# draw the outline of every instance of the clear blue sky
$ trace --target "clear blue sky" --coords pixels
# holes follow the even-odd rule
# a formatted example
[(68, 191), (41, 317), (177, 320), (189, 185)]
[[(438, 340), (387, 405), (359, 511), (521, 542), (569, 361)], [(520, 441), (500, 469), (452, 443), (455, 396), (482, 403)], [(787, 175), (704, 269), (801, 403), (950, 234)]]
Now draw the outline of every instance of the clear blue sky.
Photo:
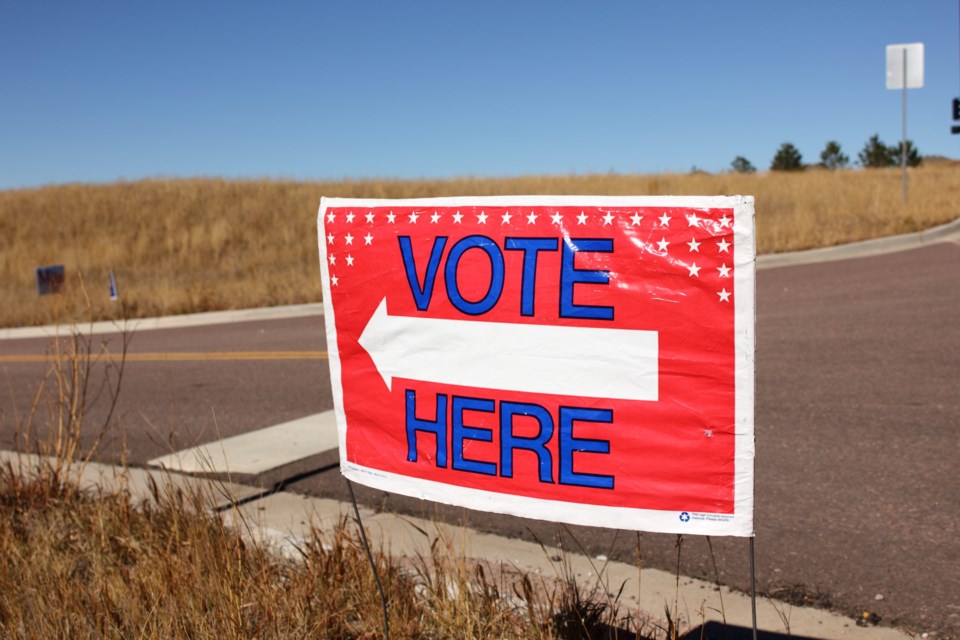
[(322, 2), (181, 2), (0, 0), (0, 189), (68, 182), (105, 182), (159, 176), (273, 177), (298, 179), (477, 176), (605, 172), (722, 171), (739, 154), (765, 170), (782, 141), (794, 142), (807, 162), (815, 162), (828, 139), (838, 140), (852, 160), (874, 132), (891, 144), (901, 135), (901, 94), (885, 89), (885, 46), (892, 43), (925, 42), (925, 88), (908, 92), (908, 134), (922, 153), (960, 157), (960, 136), (950, 136), (950, 100), (960, 94), (959, 0), (851, 0), (631, 2), (401, 0)]

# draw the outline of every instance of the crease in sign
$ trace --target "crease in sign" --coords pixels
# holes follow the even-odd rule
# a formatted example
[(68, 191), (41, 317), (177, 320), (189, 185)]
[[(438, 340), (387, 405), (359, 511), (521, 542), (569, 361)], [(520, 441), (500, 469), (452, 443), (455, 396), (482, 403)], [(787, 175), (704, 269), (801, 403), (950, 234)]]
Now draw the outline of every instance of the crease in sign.
[[(658, 400), (658, 332), (607, 328), (556, 326), (469, 321), (390, 315), (383, 297), (360, 336), (359, 343), (370, 356), (388, 389), (392, 390), (392, 379), (398, 378), (436, 382), (468, 387), (600, 398), (651, 401)], [(490, 359), (490, 345), (497, 345), (495, 361)], [(442, 352), (431, 348), (437, 343), (446, 345)]]

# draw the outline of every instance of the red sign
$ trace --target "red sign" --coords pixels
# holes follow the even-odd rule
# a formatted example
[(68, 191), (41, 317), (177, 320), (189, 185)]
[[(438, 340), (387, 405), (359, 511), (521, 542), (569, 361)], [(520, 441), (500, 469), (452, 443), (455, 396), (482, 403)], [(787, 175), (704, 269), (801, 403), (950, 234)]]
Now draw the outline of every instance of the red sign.
[(386, 490), (489, 511), (596, 526), (717, 535), (752, 535), (753, 456), (754, 235), (752, 197), (683, 198), (507, 197), (409, 200), (322, 200), (318, 224), (328, 344), (340, 436), (341, 469), (347, 478)]

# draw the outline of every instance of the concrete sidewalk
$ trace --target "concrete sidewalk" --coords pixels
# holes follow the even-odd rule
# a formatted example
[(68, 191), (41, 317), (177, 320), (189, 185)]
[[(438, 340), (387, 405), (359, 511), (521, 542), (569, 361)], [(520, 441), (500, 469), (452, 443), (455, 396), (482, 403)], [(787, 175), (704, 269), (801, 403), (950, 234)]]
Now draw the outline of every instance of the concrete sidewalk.
[[(384, 549), (395, 556), (430, 557), (430, 545), (438, 537), (451, 544), (451, 553), (518, 570), (544, 579), (557, 578), (572, 574), (586, 590), (599, 582), (607, 592), (616, 594), (623, 584), (622, 606), (638, 609), (655, 622), (663, 620), (664, 609), (679, 601), (681, 629), (692, 629), (712, 621), (749, 629), (751, 625), (751, 601), (749, 596), (707, 582), (681, 576), (678, 583), (676, 574), (648, 568), (638, 571), (636, 566), (587, 557), (570, 552), (426, 520), (360, 508), (361, 519), (374, 549)], [(128, 491), (137, 500), (152, 501), (155, 488), (162, 492), (180, 490), (201, 492), (212, 510), (222, 515), (228, 524), (235, 525), (283, 553), (292, 553), (314, 530), (329, 531), (345, 518), (354, 518), (351, 504), (288, 493), (264, 493), (261, 489), (156, 470), (117, 467), (91, 463), (81, 470), (82, 486), (103, 491)], [(806, 638), (866, 640), (907, 640), (915, 636), (890, 628), (857, 626), (855, 620), (817, 609), (794, 607), (762, 598), (757, 601), (758, 630)], [(0, 450), (0, 465), (8, 464), (28, 472), (40, 461), (34, 456)]]

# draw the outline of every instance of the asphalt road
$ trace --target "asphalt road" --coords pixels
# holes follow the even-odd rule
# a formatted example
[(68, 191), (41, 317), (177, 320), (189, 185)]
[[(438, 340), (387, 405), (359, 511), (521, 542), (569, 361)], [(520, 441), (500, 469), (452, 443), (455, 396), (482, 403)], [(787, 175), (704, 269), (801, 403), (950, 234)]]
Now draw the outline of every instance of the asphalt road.
[[(883, 623), (960, 639), (960, 399), (960, 244), (944, 243), (882, 256), (758, 271), (756, 478), (757, 579), (760, 589), (798, 603), (815, 603), (858, 617), (865, 610), (879, 614)], [(288, 352), (325, 350), (322, 319), (310, 317), (205, 327), (146, 331), (133, 335), (117, 412), (123, 426), (102, 450), (102, 458), (139, 464), (164, 453), (331, 408), (327, 362), (317, 357), (299, 359)], [(675, 570), (677, 561), (676, 536), (580, 528), (563, 531), (554, 524), (448, 508), (358, 487), (358, 498), (367, 504), (419, 515), (429, 514), (502, 534), (553, 541), (560, 535), (591, 553), (633, 563), (639, 549), (645, 566)], [(49, 339), (0, 342), (0, 448), (13, 448), (17, 420), (22, 426), (46, 365), (39, 362), (13, 362), (15, 356), (43, 353)], [(713, 579), (715, 561), (721, 582), (743, 589), (749, 587), (746, 540), (685, 537), (680, 556), (682, 574)], [(293, 478), (287, 489), (346, 500), (347, 492), (336, 469), (336, 451), (245, 479), (266, 485)], [(268, 359), (212, 360), (203, 353), (261, 351)], [(137, 354), (196, 353), (179, 360), (136, 359)], [(91, 411), (91, 422), (102, 419), (106, 396), (102, 395)], [(113, 353), (120, 349), (118, 337), (97, 337), (94, 348), (106, 341)], [(99, 365), (91, 378), (98, 380), (105, 369)]]
[[(136, 332), (129, 335), (128, 357), (124, 363), (116, 414), (119, 427), (110, 431), (100, 459), (142, 464), (155, 457), (216, 439), (251, 431), (332, 408), (327, 359), (316, 357), (296, 357), (296, 353), (326, 349), (322, 316)], [(43, 354), (52, 348), (50, 338), (0, 341), (0, 419), (0, 448), (11, 448), (14, 436), (13, 417), (25, 421), (40, 381), (50, 365), (44, 362), (11, 362), (15, 357)], [(121, 335), (95, 335), (88, 337), (91, 352), (98, 355), (106, 348), (116, 364), (123, 349)], [(105, 390), (92, 404), (88, 420), (90, 435), (104, 421), (109, 397)], [(109, 359), (101, 355), (90, 374), (90, 400), (107, 374)], [(233, 359), (212, 359), (215, 353), (237, 354)], [(247, 352), (261, 352), (266, 359), (244, 358)], [(50, 378), (44, 392), (56, 392), (55, 380)], [(117, 381), (117, 370), (110, 369), (111, 380)]]

